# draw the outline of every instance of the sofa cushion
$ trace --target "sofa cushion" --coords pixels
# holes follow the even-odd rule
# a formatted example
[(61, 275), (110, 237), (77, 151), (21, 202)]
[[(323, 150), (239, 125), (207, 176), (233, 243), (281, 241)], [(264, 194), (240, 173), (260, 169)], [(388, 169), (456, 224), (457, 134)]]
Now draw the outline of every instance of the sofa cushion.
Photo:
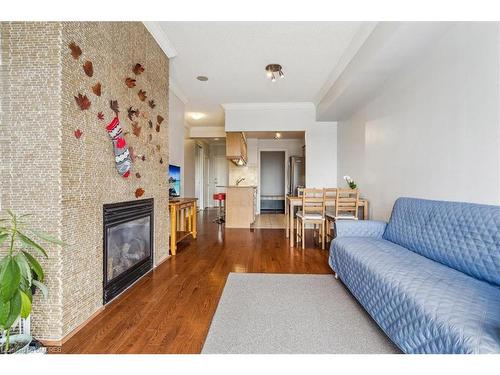
[(436, 201), (408, 198), (399, 198), (395, 204), (383, 238), (407, 248), (412, 251), (481, 280), (487, 281), (496, 285), (500, 285), (500, 207), (467, 203)]
[(334, 240), (331, 246), (329, 262), (331, 266), (354, 295), (395, 344), (407, 353), (500, 353), (500, 288), (479, 280), (408, 250), (396, 244), (380, 239), (365, 237), (342, 237)]

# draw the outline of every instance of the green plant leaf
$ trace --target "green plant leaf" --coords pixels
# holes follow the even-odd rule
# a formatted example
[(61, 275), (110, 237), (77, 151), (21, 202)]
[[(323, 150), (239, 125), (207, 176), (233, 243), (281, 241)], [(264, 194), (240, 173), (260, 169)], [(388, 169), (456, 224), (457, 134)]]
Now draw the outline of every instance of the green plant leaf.
[(29, 253), (25, 251), (22, 251), (22, 255), (23, 254), (30, 265), (32, 270), (35, 272), (39, 281), (43, 282), (44, 278), (44, 274), (43, 270), (41, 266), (35, 258)]
[(48, 289), (46, 285), (42, 283), (37, 280), (33, 280), (33, 285), (35, 285), (41, 292), (45, 299), (46, 298), (47, 298), (48, 293)]
[(23, 277), (28, 283), (28, 287), (30, 287), (32, 282), (32, 273), (31, 268), (28, 262), (22, 253), (18, 253), (14, 258), (18, 265), (21, 271), (21, 273)]
[(22, 318), (27, 318), (29, 315), (31, 311), (31, 306), (32, 306), (30, 297), (25, 292), (21, 291), (20, 290), (21, 300), (21, 307), (20, 314)]
[(4, 301), (9, 300), (13, 297), (16, 291), (18, 290), (21, 279), (21, 272), (17, 263), (12, 256), (8, 256), (7, 262), (2, 268), (0, 275), (0, 293)]
[(0, 299), (0, 327), (1, 329), (5, 329), (4, 325), (10, 313), (10, 301), (4, 301)]
[(30, 247), (39, 251), (47, 258), (48, 258), (48, 256), (44, 248), (40, 245), (20, 232), (17, 232), (17, 234), (20, 240), (25, 244)]
[(0, 246), (2, 245), (9, 236), (9, 233), (2, 232), (0, 228)]
[(46, 233), (40, 232), (33, 230), (28, 230), (33, 234), (41, 239), (50, 243), (57, 244), (63, 246), (67, 244), (64, 242)]
[(9, 314), (5, 322), (0, 322), (4, 327), (4, 329), (10, 329), (15, 321), (19, 318), (21, 310), (21, 295), (19, 290), (16, 290), (16, 292), (13, 297), (9, 302), (10, 302), (10, 309)]

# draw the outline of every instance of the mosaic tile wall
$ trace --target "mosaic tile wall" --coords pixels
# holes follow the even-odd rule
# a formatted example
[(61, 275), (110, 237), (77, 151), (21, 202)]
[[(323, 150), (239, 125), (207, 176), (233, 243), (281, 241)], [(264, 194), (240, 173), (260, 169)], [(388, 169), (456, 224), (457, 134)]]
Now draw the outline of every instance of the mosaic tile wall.
[[(48, 339), (60, 339), (77, 327), (102, 306), (102, 204), (134, 200), (137, 188), (145, 189), (140, 199), (155, 198), (155, 264), (168, 257), (168, 186), (167, 177), (168, 153), (168, 59), (141, 23), (79, 23), (67, 22), (46, 24), (34, 23), (2, 24), (2, 44), (10, 46), (11, 52), (2, 52), (3, 63), (10, 72), (7, 76), (9, 83), (16, 77), (19, 95), (10, 87), (5, 120), (18, 125), (15, 130), (1, 131), (2, 153), (10, 155), (6, 168), (9, 177), (1, 177), (2, 187), (7, 186), (7, 193), (2, 192), (2, 205), (35, 212), (44, 229), (56, 228), (56, 233), (69, 244), (61, 250), (52, 249), (48, 274), (50, 289), (49, 300), (34, 304), (39, 306), (34, 313), (34, 330), (37, 337)], [(119, 101), (119, 118), (125, 132), (128, 145), (139, 155), (127, 180), (121, 177), (115, 167), (112, 144), (104, 127), (115, 117), (108, 103), (111, 99)], [(74, 97), (81, 93), (91, 101), (90, 109), (82, 111), (76, 104)], [(139, 109), (135, 133), (127, 114), (127, 108)], [(82, 49), (81, 56), (74, 60), (68, 47), (72, 41)], [(92, 61), (92, 77), (86, 75), (81, 65), (87, 60)], [(22, 174), (30, 176), (24, 189), (17, 188)], [(136, 75), (131, 71), (137, 62), (144, 66), (144, 72)], [(126, 77), (136, 79), (136, 87), (128, 88), (125, 84)], [(102, 84), (100, 97), (91, 88), (98, 82)], [(146, 91), (147, 100), (141, 101), (138, 95), (139, 90)], [(165, 119), (156, 130), (158, 115)], [(81, 138), (75, 138), (75, 130), (81, 130)], [(154, 108), (149, 107), (148, 100), (154, 100)], [(102, 112), (102, 121), (97, 117)], [(25, 171), (18, 170), (21, 165)]]
[[(1, 23), (2, 59), (1, 71), (2, 107), (2, 115), (0, 129), (0, 180), (1, 192), (0, 205), (2, 210), (9, 208), (19, 214), (35, 214), (30, 219), (33, 226), (61, 237), (62, 221), (62, 191), (60, 175), (62, 144), (61, 113), (61, 66), (60, 62), (61, 28), (57, 23)], [(60, 338), (62, 334), (62, 266), (61, 249), (56, 246), (48, 246), (49, 259), (38, 258), (41, 262), (46, 274), (46, 283), (50, 292), (46, 299), (41, 298), (39, 293), (34, 296), (32, 323), (35, 333), (47, 338)]]

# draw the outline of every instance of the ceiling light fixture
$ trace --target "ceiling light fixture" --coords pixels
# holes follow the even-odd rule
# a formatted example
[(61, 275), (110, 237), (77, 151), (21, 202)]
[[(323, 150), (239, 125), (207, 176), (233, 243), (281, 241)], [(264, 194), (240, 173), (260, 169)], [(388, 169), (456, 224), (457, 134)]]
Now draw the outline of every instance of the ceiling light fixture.
[(196, 79), (203, 82), (208, 81), (208, 77), (204, 76), (197, 76)]
[(191, 113), (190, 116), (192, 119), (197, 120), (201, 119), (201, 118), (205, 117), (205, 114), (197, 112), (193, 112), (195, 113)]
[(276, 81), (276, 76), (279, 76), (280, 78), (284, 78), (284, 75), (281, 64), (270, 64), (265, 67), (267, 77), (271, 79), (272, 83)]
[(277, 132), (275, 134), (275, 139), (277, 139), (281, 138), (281, 133)]

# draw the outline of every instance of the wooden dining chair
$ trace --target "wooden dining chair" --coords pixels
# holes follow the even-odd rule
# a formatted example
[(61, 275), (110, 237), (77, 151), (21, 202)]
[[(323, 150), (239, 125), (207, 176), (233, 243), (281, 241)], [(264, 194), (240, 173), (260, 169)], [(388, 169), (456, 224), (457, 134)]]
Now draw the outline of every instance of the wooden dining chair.
[(312, 224), (314, 229), (314, 238), (318, 233), (318, 238), (321, 244), (321, 248), (324, 249), (325, 241), (324, 242), (325, 202), (324, 189), (309, 189), (307, 188), (303, 190), (301, 210), (296, 215), (297, 227), (296, 234), (296, 244), (301, 240), (302, 249), (305, 249), (305, 230), (306, 224)]
[(328, 241), (334, 238), (333, 237), (331, 232), (332, 226), (332, 220), (330, 220), (331, 217), (336, 215), (335, 209), (336, 205), (337, 193), (337, 188), (324, 188), (325, 196), (325, 240)]
[[(358, 189), (337, 189), (336, 203), (334, 212), (327, 212), (325, 215), (325, 224), (329, 229), (332, 223), (335, 223), (336, 220), (358, 220), (359, 193)], [(333, 238), (333, 235), (328, 237)]]

